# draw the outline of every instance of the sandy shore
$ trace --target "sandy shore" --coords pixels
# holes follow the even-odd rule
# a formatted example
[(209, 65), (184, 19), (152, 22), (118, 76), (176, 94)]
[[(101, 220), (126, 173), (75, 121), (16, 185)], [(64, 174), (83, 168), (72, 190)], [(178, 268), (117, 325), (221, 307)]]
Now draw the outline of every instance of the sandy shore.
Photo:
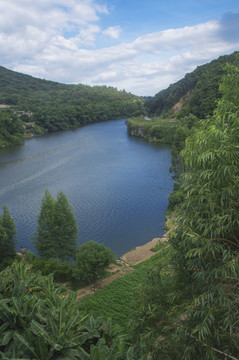
[(149, 258), (155, 253), (150, 250), (155, 247), (160, 240), (163, 240), (159, 238), (154, 238), (153, 240), (141, 246), (139, 246), (127, 253), (123, 255), (120, 259), (126, 263), (132, 266), (137, 264)]

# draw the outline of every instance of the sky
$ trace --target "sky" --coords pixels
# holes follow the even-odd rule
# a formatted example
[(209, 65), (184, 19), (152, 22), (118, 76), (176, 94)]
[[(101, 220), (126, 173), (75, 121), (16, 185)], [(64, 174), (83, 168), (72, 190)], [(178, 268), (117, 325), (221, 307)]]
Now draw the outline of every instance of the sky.
[(197, 67), (219, 57), (239, 50), (239, 0), (233, 0), (47, 0), (0, 0), (0, 65), (12, 70), (40, 78), (69, 84), (106, 85), (142, 96), (152, 96), (182, 78)]

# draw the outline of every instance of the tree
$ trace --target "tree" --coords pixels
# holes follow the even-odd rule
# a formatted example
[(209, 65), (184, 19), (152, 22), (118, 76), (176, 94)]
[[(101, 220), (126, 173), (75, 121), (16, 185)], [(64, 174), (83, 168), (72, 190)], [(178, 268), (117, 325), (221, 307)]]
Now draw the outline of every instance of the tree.
[(63, 261), (71, 257), (75, 254), (76, 248), (76, 243), (78, 230), (78, 226), (72, 208), (69, 204), (66, 196), (61, 190), (57, 195), (57, 200), (55, 204), (55, 215), (54, 219), (56, 226), (56, 230), (57, 234), (56, 235), (58, 239), (58, 258)]
[(111, 263), (115, 261), (115, 256), (113, 252), (108, 248), (103, 245), (99, 244), (94, 241), (90, 241), (81, 246), (77, 251), (76, 256), (73, 267), (73, 275), (76, 279), (89, 282), (89, 283), (94, 281), (103, 274), (106, 267)]
[(239, 353), (238, 339), (239, 327), (238, 317), (239, 299), (238, 281), (239, 273), (239, 177), (239, 154), (238, 150), (239, 138), (239, 68), (227, 65), (227, 74), (224, 78), (220, 88), (222, 92), (222, 99), (218, 101), (213, 117), (200, 122), (198, 127), (191, 136), (187, 138), (185, 148), (182, 153), (187, 170), (183, 180), (182, 189), (184, 197), (180, 210), (177, 233), (171, 240), (173, 246), (176, 252), (175, 263), (182, 284), (181, 292), (190, 294), (190, 300), (185, 309), (185, 313), (180, 325), (180, 333), (185, 342), (184, 353), (181, 359), (192, 359), (196, 353), (199, 358), (208, 359), (218, 359), (218, 354), (233, 358)]
[(3, 209), (3, 213), (2, 217), (0, 214), (0, 237), (1, 259), (2, 262), (5, 259), (7, 259), (15, 257), (16, 253), (15, 247), (17, 242), (16, 237), (16, 226), (14, 221), (10, 213), (8, 208), (4, 204)]
[(40, 256), (44, 258), (56, 258), (60, 260), (67, 260), (74, 255), (76, 247), (76, 239), (78, 231), (78, 228), (76, 220), (74, 216), (73, 210), (69, 204), (65, 195), (62, 191), (57, 194), (57, 200), (54, 199), (48, 190), (46, 190), (42, 202), (40, 212), (38, 218), (38, 224), (34, 244)]
[(42, 200), (40, 212), (38, 218), (38, 222), (37, 231), (35, 235), (35, 239), (34, 244), (37, 250), (40, 257), (47, 258), (52, 258), (56, 257), (56, 240), (54, 234), (54, 217), (55, 201), (51, 194), (50, 194), (49, 190), (46, 190), (44, 196)]

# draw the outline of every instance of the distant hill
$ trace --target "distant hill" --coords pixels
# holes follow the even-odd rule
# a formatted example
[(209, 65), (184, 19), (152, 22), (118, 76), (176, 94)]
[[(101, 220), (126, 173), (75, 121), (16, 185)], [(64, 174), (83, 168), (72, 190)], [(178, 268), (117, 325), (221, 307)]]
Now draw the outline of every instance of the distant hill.
[(239, 66), (239, 52), (232, 53), (234, 54), (222, 56), (205, 65), (199, 66), (192, 72), (187, 74), (183, 79), (171, 85), (166, 89), (159, 92), (154, 97), (147, 99), (145, 105), (149, 113), (149, 114), (162, 115), (162, 116), (175, 115), (182, 117), (190, 114), (193, 114), (199, 118), (204, 118), (208, 115), (212, 114), (215, 107), (215, 101), (220, 97), (219, 88), (219, 84), (224, 73), (224, 68), (226, 63), (230, 63)]
[[(39, 79), (0, 67), (0, 105), (10, 105), (14, 111), (19, 111), (23, 120), (34, 122), (43, 129), (51, 132), (75, 127), (94, 122), (125, 117), (139, 114), (143, 112), (144, 104), (143, 99), (112, 87), (101, 86), (73, 85), (68, 85)], [(30, 117), (26, 114), (32, 113)]]

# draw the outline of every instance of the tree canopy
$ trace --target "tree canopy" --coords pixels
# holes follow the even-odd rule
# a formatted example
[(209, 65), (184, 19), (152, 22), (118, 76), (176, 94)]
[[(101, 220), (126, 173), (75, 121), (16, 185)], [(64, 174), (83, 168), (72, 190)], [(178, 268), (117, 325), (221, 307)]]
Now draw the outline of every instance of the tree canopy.
[(227, 72), (220, 87), (223, 96), (218, 102), (213, 117), (201, 122), (192, 135), (187, 138), (185, 148), (182, 153), (187, 170), (183, 177), (182, 190), (184, 199), (180, 208), (180, 215), (178, 219), (178, 227), (176, 236), (172, 237), (172, 244), (176, 251), (175, 262), (177, 268), (181, 275), (182, 283), (191, 294), (192, 298), (190, 303), (186, 310), (183, 325), (186, 346), (184, 355), (184, 359), (191, 359), (195, 352), (205, 359), (216, 359), (216, 351), (232, 355), (239, 354), (238, 340), (239, 324), (234, 315), (238, 313), (239, 303), (238, 288), (239, 266), (239, 178), (238, 174), (239, 164), (239, 154), (238, 150), (239, 138), (239, 68), (227, 65)]
[[(143, 347), (140, 354), (150, 353), (153, 360), (169, 359), (182, 360), (203, 359), (207, 360), (238, 359), (239, 349), (238, 337), (239, 331), (238, 313), (239, 305), (239, 289), (238, 285), (239, 271), (239, 172), (239, 68), (228, 64), (220, 86), (221, 96), (213, 115), (205, 120), (201, 120), (190, 131), (181, 154), (184, 170), (181, 174), (180, 189), (176, 188), (171, 203), (177, 204), (172, 220), (170, 239), (171, 256), (166, 267), (154, 268), (140, 285), (137, 299), (138, 305), (134, 319), (134, 340)], [(175, 145), (177, 150), (183, 147), (185, 130), (179, 128), (178, 141)]]
[(143, 113), (144, 109), (144, 99), (123, 91), (118, 91), (115, 87), (97, 86), (89, 86), (80, 84), (74, 85), (68, 85), (36, 78), (9, 70), (0, 66), (0, 104), (4, 104), (10, 106), (12, 110), (21, 112), (18, 116), (25, 122), (33, 122), (38, 126), (48, 132), (50, 132), (73, 128), (95, 122), (127, 117)]

